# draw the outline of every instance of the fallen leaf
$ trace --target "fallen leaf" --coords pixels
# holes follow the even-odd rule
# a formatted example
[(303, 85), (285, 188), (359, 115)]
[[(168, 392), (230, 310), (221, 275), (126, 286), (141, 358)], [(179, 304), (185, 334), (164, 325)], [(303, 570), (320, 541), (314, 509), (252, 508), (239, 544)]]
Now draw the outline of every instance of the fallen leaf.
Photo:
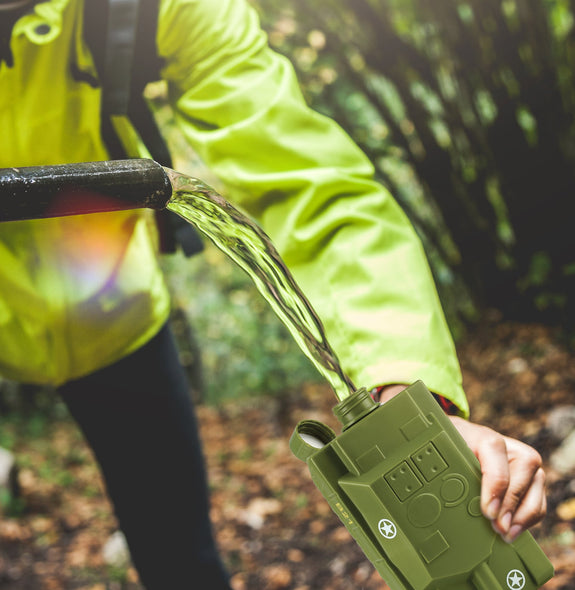
[(560, 519), (566, 521), (575, 519), (575, 497), (567, 500), (558, 505), (556, 512)]

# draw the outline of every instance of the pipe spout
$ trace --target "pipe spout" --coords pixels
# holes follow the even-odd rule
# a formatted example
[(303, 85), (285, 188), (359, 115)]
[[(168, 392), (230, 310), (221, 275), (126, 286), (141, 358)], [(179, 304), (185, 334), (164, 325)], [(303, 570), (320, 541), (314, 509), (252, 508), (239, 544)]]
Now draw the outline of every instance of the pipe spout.
[(155, 161), (148, 159), (129, 159), (45, 166), (0, 169), (0, 221), (12, 221), (141, 208), (164, 209), (172, 195), (172, 185), (164, 168)]

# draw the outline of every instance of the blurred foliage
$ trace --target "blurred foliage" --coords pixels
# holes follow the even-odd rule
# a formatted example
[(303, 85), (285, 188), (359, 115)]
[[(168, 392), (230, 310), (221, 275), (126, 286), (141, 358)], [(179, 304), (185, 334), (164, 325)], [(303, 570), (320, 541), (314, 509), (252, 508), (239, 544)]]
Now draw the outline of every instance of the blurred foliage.
[(198, 381), (198, 370), (202, 372), (199, 398), (209, 402), (216, 402), (232, 398), (268, 394), (286, 394), (307, 382), (320, 380), (319, 374), (297, 346), (291, 335), (256, 289), (249, 277), (232, 263), (217, 248), (208, 246), (203, 254), (187, 260), (181, 255), (165, 257), (165, 268), (172, 290), (175, 310), (181, 310), (179, 322), (188, 322), (196, 340), (198, 353), (201, 357), (201, 367), (190, 368), (189, 339), (180, 339), (179, 346), (183, 365), (191, 369), (190, 382)]
[(24, 435), (32, 438), (41, 434), (51, 421), (61, 419), (66, 419), (69, 411), (51, 387), (29, 384), (23, 384), (0, 378), (0, 446), (9, 449), (13, 446), (12, 434), (16, 422), (19, 429), (24, 429)]
[(289, 57), (297, 69), (306, 97), (315, 108), (339, 121), (373, 161), (379, 179), (388, 186), (409, 215), (424, 242), (452, 325), (477, 319), (477, 312), (486, 307), (498, 307), (510, 318), (558, 320), (573, 315), (574, 243), (569, 199), (575, 188), (574, 143), (575, 88), (573, 81), (575, 62), (574, 1), (565, 0), (458, 0), (451, 2), (420, 0), (254, 0), (274, 48)]

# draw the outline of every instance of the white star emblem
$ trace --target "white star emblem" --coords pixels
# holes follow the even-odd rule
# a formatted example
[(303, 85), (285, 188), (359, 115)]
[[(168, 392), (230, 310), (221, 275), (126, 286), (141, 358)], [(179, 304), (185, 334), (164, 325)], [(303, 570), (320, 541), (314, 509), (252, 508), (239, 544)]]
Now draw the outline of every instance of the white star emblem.
[(381, 534), (387, 539), (392, 539), (396, 536), (397, 532), (396, 525), (395, 527), (394, 523), (387, 519), (381, 519), (378, 524), (378, 528)]
[(515, 569), (510, 571), (507, 575), (507, 583), (508, 587), (512, 590), (521, 590), (525, 585), (526, 580), (524, 574), (519, 570)]

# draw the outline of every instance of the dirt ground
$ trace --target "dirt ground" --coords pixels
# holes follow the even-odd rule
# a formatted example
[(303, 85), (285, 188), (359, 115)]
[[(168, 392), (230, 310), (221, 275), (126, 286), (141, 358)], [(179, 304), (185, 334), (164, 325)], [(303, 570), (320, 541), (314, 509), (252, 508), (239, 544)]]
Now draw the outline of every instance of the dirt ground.
[[(294, 425), (303, 418), (317, 419), (337, 427), (331, 411), (336, 399), (326, 387), (310, 386), (280, 398), (229, 403), (217, 408), (203, 406), (198, 409), (212, 489), (212, 515), (220, 548), (231, 574), (234, 590), (382, 590), (387, 588), (312, 484), (305, 465), (292, 456), (287, 445)], [(21, 441), (15, 446), (19, 456), (22, 499), (0, 521), (0, 590), (139, 590), (134, 569), (105, 565), (101, 546), (116, 528), (96, 468), (76, 429), (67, 421), (52, 424), (34, 440)], [(560, 444), (551, 434), (545, 421), (551, 408), (575, 403), (575, 354), (554, 330), (542, 326), (507, 324), (489, 321), (458, 347), (467, 391), (474, 420), (530, 443), (540, 451), (547, 465), (549, 506), (547, 518), (532, 531), (555, 566), (556, 576), (545, 586), (545, 590), (575, 590), (575, 477), (562, 476), (548, 467), (549, 454)]]

